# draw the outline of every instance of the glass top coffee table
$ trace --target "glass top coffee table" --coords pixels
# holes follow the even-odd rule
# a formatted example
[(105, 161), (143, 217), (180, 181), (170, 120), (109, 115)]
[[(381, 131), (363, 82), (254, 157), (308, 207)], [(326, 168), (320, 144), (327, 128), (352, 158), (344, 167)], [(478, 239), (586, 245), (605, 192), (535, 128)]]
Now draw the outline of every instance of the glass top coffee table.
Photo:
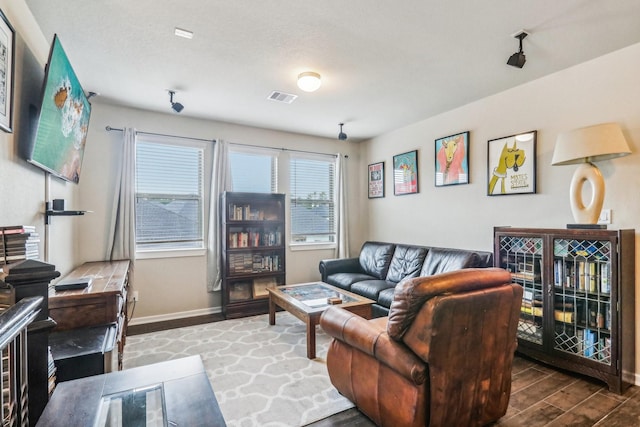
[(327, 284), (323, 282), (314, 282), (301, 284), (281, 286), (274, 288), (268, 288), (269, 296), (269, 324), (274, 326), (277, 306), (284, 309), (305, 323), (307, 328), (306, 332), (307, 338), (307, 357), (313, 360), (316, 356), (316, 341), (315, 328), (318, 324), (321, 315), (330, 305), (336, 305), (367, 319), (371, 318), (371, 306), (375, 301)]

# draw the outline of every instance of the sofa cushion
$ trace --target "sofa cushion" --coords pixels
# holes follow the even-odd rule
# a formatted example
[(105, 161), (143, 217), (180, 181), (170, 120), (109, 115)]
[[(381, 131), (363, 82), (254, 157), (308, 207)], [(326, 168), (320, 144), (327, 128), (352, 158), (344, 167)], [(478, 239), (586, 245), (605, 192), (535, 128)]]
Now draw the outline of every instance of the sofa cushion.
[(329, 284), (346, 290), (350, 291), (352, 284), (357, 282), (369, 280), (377, 280), (372, 276), (360, 273), (336, 273), (328, 276), (325, 281)]
[(389, 269), (386, 278), (389, 281), (397, 283), (405, 278), (416, 277), (418, 276), (420, 272), (427, 254), (427, 248), (421, 247), (402, 245), (397, 245), (390, 263)]
[(379, 293), (385, 289), (394, 288), (396, 284), (392, 282), (390, 282), (383, 280), (367, 280), (358, 282), (352, 284), (351, 288), (351, 292), (355, 293), (364, 297), (377, 301)]
[[(392, 302), (394, 298), (395, 290), (395, 286), (394, 288), (390, 288), (380, 291), (380, 292), (378, 296), (377, 303), (381, 306), (385, 307), (388, 309), (391, 305)], [(385, 313), (385, 315), (387, 314), (389, 313)]]
[(436, 274), (468, 268), (479, 267), (481, 263), (477, 253), (470, 251), (457, 249), (439, 248), (431, 248), (427, 254), (421, 271), (419, 276), (431, 276)]
[(365, 242), (360, 252), (359, 260), (363, 273), (370, 275), (378, 279), (384, 279), (386, 278), (390, 262), (394, 252), (395, 244), (376, 242)]

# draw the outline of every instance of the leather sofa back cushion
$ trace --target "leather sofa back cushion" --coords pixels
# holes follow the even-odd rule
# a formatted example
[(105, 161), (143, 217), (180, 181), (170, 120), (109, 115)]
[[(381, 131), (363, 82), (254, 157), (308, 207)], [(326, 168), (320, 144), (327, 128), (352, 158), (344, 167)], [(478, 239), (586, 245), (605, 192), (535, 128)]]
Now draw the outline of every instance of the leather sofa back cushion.
[(469, 268), (431, 276), (408, 279), (401, 282), (396, 286), (394, 298), (389, 311), (387, 330), (390, 337), (399, 341), (413, 322), (417, 314), (425, 303), (432, 297), (443, 294), (452, 294), (494, 287), (511, 283), (511, 274), (505, 270), (500, 268)]
[(480, 267), (481, 262), (479, 257), (475, 252), (464, 250), (440, 248), (431, 248), (427, 254), (421, 271), (419, 276), (430, 276), (446, 272), (458, 270), (465, 268), (469, 268)]
[(389, 281), (397, 283), (405, 278), (416, 277), (418, 276), (423, 265), (428, 248), (403, 245), (397, 245), (392, 258), (386, 278)]
[(360, 252), (359, 261), (362, 269), (365, 274), (368, 274), (378, 279), (385, 279), (389, 268), (390, 262), (394, 252), (395, 244), (375, 242), (365, 242)]

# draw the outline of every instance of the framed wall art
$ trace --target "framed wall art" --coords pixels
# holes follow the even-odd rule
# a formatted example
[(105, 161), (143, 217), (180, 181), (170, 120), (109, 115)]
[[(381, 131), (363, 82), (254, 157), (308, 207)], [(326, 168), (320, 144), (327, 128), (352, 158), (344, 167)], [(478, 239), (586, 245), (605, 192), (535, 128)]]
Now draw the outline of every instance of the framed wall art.
[(536, 142), (537, 130), (488, 141), (488, 165), (487, 192), (488, 196), (519, 194), (528, 194), (536, 192)]
[(417, 150), (393, 156), (393, 171), (394, 193), (396, 195), (414, 194), (418, 192), (418, 169)]
[(464, 132), (437, 139), (435, 141), (435, 187), (469, 183), (469, 131)]
[(0, 9), (0, 106), (0, 128), (6, 132), (12, 133), (13, 100), (14, 66), (15, 34), (13, 27), (11, 26), (3, 12)]
[(368, 165), (368, 198), (380, 198), (384, 197), (384, 162), (381, 162)]

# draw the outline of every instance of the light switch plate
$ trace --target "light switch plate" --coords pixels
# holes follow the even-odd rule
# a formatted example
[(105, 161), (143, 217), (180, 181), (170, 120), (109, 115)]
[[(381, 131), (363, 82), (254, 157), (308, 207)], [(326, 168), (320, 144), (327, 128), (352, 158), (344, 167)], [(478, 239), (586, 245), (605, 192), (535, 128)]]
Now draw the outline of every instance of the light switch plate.
[(611, 216), (612, 214), (611, 209), (602, 209), (600, 216), (598, 220), (598, 224), (611, 224)]

